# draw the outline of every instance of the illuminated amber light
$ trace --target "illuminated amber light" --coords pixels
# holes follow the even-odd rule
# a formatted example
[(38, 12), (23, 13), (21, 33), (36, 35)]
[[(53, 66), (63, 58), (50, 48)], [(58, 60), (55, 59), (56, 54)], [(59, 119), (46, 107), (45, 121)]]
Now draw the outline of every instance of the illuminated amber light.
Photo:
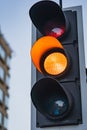
[(53, 53), (52, 53), (46, 57), (45, 61), (44, 62), (44, 68), (47, 73), (52, 75), (56, 75), (61, 74), (64, 70), (65, 72), (65, 70), (67, 66), (67, 59), (65, 55), (59, 52), (55, 52)]
[(45, 36), (43, 37), (42, 37), (36, 41), (33, 45), (31, 50), (31, 54), (32, 60), (37, 69), (41, 72), (42, 72), (40, 68), (40, 60), (43, 54), (46, 54), (44, 53), (48, 51), (48, 50), (57, 47), (55, 48), (59, 48), (63, 49), (63, 47), (61, 43), (55, 38), (52, 36)]

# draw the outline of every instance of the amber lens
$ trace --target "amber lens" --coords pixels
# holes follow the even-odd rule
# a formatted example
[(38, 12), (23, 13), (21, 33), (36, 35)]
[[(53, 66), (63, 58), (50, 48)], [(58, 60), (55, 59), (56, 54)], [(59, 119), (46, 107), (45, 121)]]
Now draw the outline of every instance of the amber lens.
[(46, 36), (42, 37), (36, 41), (33, 45), (31, 50), (31, 54), (32, 60), (37, 69), (41, 72), (42, 72), (40, 66), (40, 64), (39, 63), (42, 56), (44, 54), (49, 50), (53, 48), (58, 48), (63, 49), (63, 47), (61, 43), (59, 42), (61, 41), (59, 41), (55, 38), (51, 36)]
[(47, 73), (52, 75), (56, 75), (60, 74), (65, 71), (65, 70), (67, 67), (67, 60), (66, 56), (62, 53), (58, 52), (55, 52), (50, 54), (45, 58), (44, 63), (44, 68)]

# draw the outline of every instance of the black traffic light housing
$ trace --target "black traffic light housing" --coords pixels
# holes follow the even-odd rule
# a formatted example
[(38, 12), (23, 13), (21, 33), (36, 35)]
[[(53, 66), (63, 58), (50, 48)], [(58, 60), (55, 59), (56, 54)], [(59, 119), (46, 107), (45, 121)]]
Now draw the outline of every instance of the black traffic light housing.
[[(78, 42), (77, 20), (77, 16), (76, 11), (69, 10), (67, 11), (62, 11), (62, 13), (67, 20), (69, 22), (65, 22), (65, 18), (63, 23), (67, 23), (67, 28), (64, 35), (63, 33), (61, 36), (57, 37), (54, 34), (53, 36), (60, 40), (65, 50), (69, 56), (69, 60), (70, 64), (68, 71), (63, 75), (59, 77), (57, 75), (56, 77), (50, 76), (45, 75), (36, 70), (36, 83), (33, 87), (31, 91), (31, 97), (34, 104), (37, 110), (36, 111), (36, 126), (39, 127), (49, 127), (53, 126), (70, 125), (74, 125), (82, 123), (81, 104), (81, 100), (80, 81), (79, 63)], [(32, 18), (31, 18), (35, 25), (37, 29), (37, 35), (36, 33), (37, 38), (35, 39), (38, 39), (44, 35), (46, 35), (42, 28), (42, 25), (39, 24), (43, 22), (38, 21), (42, 15), (40, 17), (40, 14), (37, 20)], [(36, 11), (31, 13), (31, 9), (30, 11), (30, 16), (34, 18), (33, 13), (35, 14)], [(60, 10), (60, 7), (58, 6), (53, 6), (58, 10)], [(54, 4), (56, 4), (54, 2), (50, 1), (49, 2), (49, 3)], [(45, 3), (44, 2), (48, 3), (48, 2), (45, 1), (41, 3)], [(38, 11), (41, 6), (41, 4), (39, 8), (38, 6)], [(36, 6), (35, 9), (37, 6), (37, 4), (32, 7)], [(61, 16), (59, 14), (60, 18), (61, 20)], [(40, 13), (42, 9), (41, 7)], [(61, 109), (59, 108), (61, 105)], [(57, 106), (57, 107), (55, 106), (56, 104)], [(51, 91), (50, 89), (51, 87)], [(51, 98), (51, 102), (50, 100)]]

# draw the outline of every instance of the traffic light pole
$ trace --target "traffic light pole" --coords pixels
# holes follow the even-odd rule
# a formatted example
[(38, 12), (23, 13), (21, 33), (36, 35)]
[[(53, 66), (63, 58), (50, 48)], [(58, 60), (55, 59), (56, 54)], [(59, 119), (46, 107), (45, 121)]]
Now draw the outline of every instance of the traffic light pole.
[[(80, 69), (80, 73), (81, 85), (80, 90), (81, 88), (81, 94), (82, 110), (82, 124), (77, 125), (63, 126), (48, 127), (45, 128), (45, 130), (51, 130), (49, 129), (58, 130), (87, 130), (87, 114), (86, 116), (87, 110), (87, 100), (86, 102), (87, 96), (87, 91), (86, 76), (85, 63), (84, 48), (84, 42), (83, 33), (82, 18), (82, 7), (80, 6), (76, 6), (78, 7), (72, 7), (64, 9), (65, 10), (69, 10), (76, 11), (77, 13), (77, 23), (78, 35), (79, 33), (78, 38), (78, 44), (79, 56), (79, 60), (80, 66), (79, 64)], [(32, 103), (31, 106), (31, 130), (40, 130), (44, 128), (40, 128), (36, 127), (36, 110), (34, 106), (33, 105)], [(33, 65), (32, 63), (31, 68), (31, 86), (33, 86), (36, 81), (36, 69)], [(36, 40), (37, 36), (36, 37), (37, 33), (36, 31), (37, 31), (34, 25), (32, 25), (32, 43), (34, 43), (37, 39)], [(60, 4), (61, 6), (61, 3)]]
[(59, 4), (62, 9), (62, 0), (59, 0)]

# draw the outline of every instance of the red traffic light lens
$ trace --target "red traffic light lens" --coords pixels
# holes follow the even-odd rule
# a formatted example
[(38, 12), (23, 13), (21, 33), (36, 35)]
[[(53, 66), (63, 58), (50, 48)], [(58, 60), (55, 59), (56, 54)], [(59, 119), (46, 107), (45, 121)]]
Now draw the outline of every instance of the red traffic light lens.
[(53, 28), (50, 33), (49, 31), (46, 35), (48, 35), (53, 36), (57, 38), (63, 35), (65, 30), (63, 29), (65, 28)]
[(54, 22), (50, 22), (45, 25), (44, 30), (45, 34), (51, 36), (56, 37), (54, 38), (58, 38), (62, 36), (65, 32), (65, 26), (63, 25), (58, 25), (58, 22), (52, 21)]

